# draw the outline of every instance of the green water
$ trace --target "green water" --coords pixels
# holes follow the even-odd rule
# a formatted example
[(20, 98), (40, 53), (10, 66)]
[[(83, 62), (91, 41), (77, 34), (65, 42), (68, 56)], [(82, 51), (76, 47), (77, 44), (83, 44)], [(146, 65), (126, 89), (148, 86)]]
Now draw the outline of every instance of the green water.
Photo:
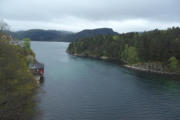
[(37, 55), (37, 59), (45, 64), (45, 80), (40, 89), (38, 94), (40, 101), (38, 106), (41, 112), (41, 115), (36, 117), (35, 120), (40, 120), (38, 119), (47, 120), (180, 120), (180, 79), (175, 77), (163, 76), (129, 70), (120, 66), (118, 64), (91, 59), (87, 59), (76, 57), (69, 55), (65, 52), (68, 45), (68, 43), (48, 42), (32, 42), (32, 47), (36, 54)]

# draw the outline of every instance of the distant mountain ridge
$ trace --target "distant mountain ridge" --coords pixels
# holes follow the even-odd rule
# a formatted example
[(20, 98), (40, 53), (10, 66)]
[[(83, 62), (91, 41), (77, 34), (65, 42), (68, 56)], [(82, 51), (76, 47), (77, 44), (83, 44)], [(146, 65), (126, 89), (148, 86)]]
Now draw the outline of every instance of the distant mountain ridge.
[(100, 28), (98, 29), (89, 29), (83, 30), (79, 32), (75, 33), (68, 31), (64, 31), (50, 30), (34, 29), (29, 30), (25, 31), (11, 32), (10, 33), (12, 37), (18, 39), (29, 38), (34, 41), (53, 41), (66, 42), (70, 42), (75, 41), (79, 39), (82, 39), (90, 37), (94, 37), (100, 35), (118, 35), (118, 33), (113, 31), (113, 29), (109, 28)]
[(100, 35), (118, 35), (118, 33), (113, 31), (113, 29), (109, 28), (100, 28), (98, 29), (87, 29), (71, 35), (69, 36), (68, 37), (68, 41), (74, 41), (80, 39), (89, 38), (90, 37), (94, 37)]
[(14, 32), (10, 32), (10, 33), (13, 38), (20, 39), (20, 40), (24, 38), (29, 38), (34, 41), (64, 41), (64, 38), (69, 35), (73, 34), (72, 32), (66, 31), (62, 31), (50, 30), (34, 29), (30, 29), (32, 30), (22, 31)]

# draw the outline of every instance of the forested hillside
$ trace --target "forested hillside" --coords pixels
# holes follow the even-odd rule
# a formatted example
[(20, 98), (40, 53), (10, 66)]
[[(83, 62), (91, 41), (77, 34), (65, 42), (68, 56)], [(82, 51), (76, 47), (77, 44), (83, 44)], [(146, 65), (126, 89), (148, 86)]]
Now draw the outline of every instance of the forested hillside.
[(31, 49), (25, 46), (25, 48), (15, 45), (10, 45), (8, 41), (12, 39), (7, 35), (3, 35), (5, 34), (0, 33), (0, 119), (3, 120), (31, 120), (35, 112), (34, 108), (36, 104), (34, 97), (37, 84), (33, 77), (32, 73), (28, 70), (28, 61), (27, 56), (34, 56), (34, 54), (31, 50)]
[(94, 37), (98, 35), (118, 35), (118, 33), (113, 31), (113, 29), (109, 28), (101, 28), (97, 29), (91, 29), (83, 30), (77, 33), (75, 33), (66, 37), (66, 40), (70, 42), (76, 41), (76, 40), (85, 38)]
[(122, 61), (132, 65), (135, 64), (150, 63), (154, 63), (158, 64), (163, 67), (164, 71), (179, 71), (180, 51), (180, 28), (176, 28), (172, 28), (167, 30), (155, 30), (142, 33), (135, 33), (135, 32), (123, 34), (112, 36), (98, 36), (90, 38), (85, 39), (81, 39), (75, 42), (72, 42), (69, 46), (67, 51), (71, 54), (82, 56), (92, 57), (99, 58), (110, 59)]
[(22, 31), (14, 32), (10, 32), (11, 36), (16, 39), (22, 40), (24, 38), (29, 38), (34, 41), (66, 41), (66, 37), (72, 34), (72, 32), (64, 31), (49, 30), (33, 29), (32, 30)]

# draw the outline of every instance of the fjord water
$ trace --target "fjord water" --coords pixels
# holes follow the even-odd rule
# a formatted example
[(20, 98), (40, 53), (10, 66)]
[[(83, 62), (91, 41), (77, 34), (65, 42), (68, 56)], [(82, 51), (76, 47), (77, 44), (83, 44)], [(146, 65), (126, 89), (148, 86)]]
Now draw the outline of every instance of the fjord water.
[(109, 120), (180, 120), (180, 79), (172, 77), (157, 75), (150, 74), (146, 73), (138, 72), (126, 69), (117, 64), (98, 60), (81, 58), (69, 55), (65, 52), (68, 46), (68, 43), (56, 42), (32, 42), (31, 47), (36, 52), (37, 59), (45, 64), (45, 79), (40, 88), (38, 95), (40, 102), (38, 106), (42, 114), (34, 119), (37, 120)]

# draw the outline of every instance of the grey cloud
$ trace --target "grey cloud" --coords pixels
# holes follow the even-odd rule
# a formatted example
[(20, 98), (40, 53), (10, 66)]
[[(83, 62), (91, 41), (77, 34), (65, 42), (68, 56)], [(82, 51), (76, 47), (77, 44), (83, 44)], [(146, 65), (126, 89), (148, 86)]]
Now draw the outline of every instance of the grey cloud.
[(1, 6), (3, 10), (3, 11), (2, 15), (6, 18), (13, 19), (17, 19), (40, 20), (49, 20), (53, 18), (60, 18), (64, 16), (72, 16), (93, 20), (120, 20), (129, 19), (140, 18), (156, 20), (171, 21), (180, 21), (180, 16), (178, 15), (180, 12), (179, 1), (177, 0), (12, 0), (14, 1), (7, 0), (7, 3), (5, 0), (4, 2)]
[(0, 0), (0, 14), (2, 18), (13, 21), (17, 21), (48, 22), (59, 21), (63, 23), (68, 21), (63, 21), (67, 18), (78, 18), (74, 21), (69, 19), (69, 22), (77, 22), (77, 19), (94, 22), (103, 21), (122, 21), (139, 19), (143, 19), (149, 21), (157, 22), (180, 23), (180, 6), (179, 8), (180, 0)]

